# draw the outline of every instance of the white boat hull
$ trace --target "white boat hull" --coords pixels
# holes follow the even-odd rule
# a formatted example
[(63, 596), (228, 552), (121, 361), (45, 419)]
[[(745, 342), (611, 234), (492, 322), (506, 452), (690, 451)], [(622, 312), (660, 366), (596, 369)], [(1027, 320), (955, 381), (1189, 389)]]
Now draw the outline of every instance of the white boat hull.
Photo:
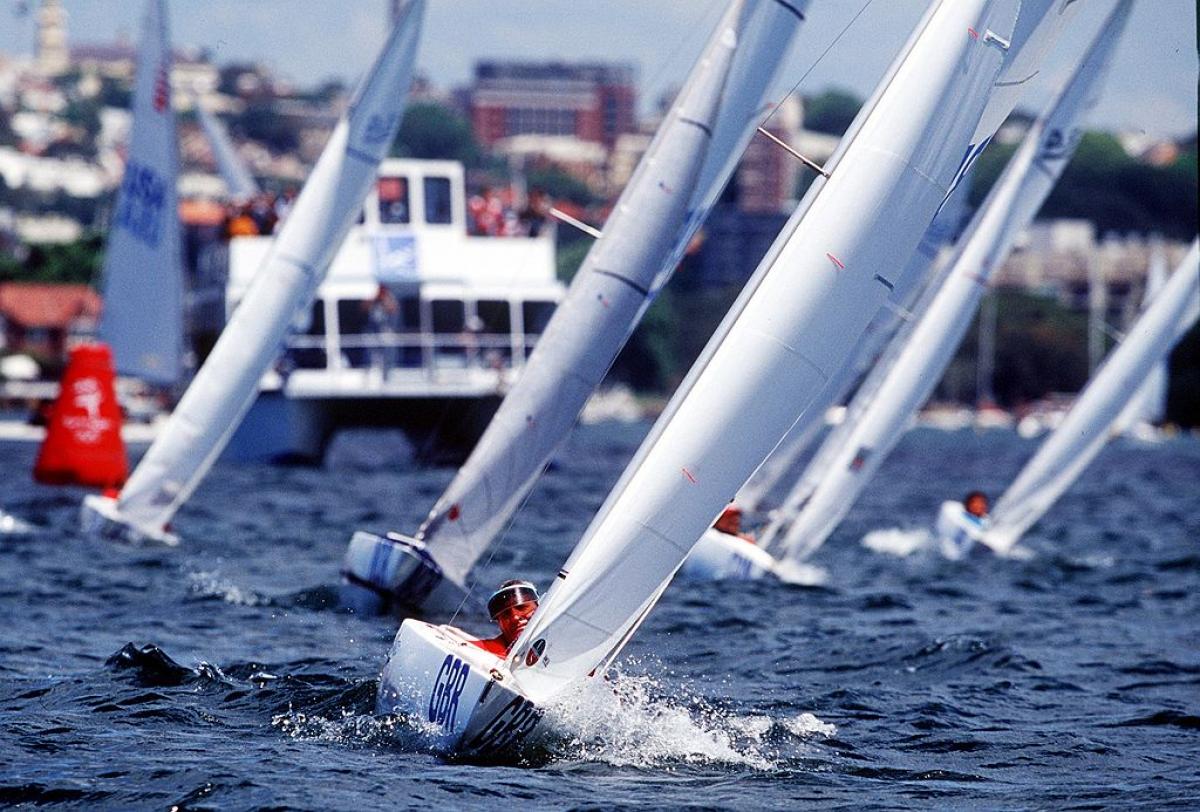
[(446, 577), (420, 540), (395, 533), (382, 536), (358, 530), (351, 539), (343, 561), (341, 598), (343, 606), (361, 614), (379, 614), (393, 607), (419, 611), (433, 615), (454, 613), (468, 603), (470, 596), (465, 587)]
[(167, 546), (177, 546), (180, 542), (178, 536), (165, 529), (157, 530), (136, 525), (129, 521), (119, 510), (116, 499), (100, 495), (93, 494), (85, 497), (80, 507), (80, 521), (81, 529), (85, 535), (131, 544), (159, 544)]
[(726, 579), (757, 580), (773, 572), (776, 561), (769, 553), (744, 539), (711, 529), (704, 534), (693, 548), (680, 569), (681, 577), (693, 580), (721, 580)]
[(959, 501), (944, 501), (941, 507), (935, 526), (935, 533), (940, 551), (947, 559), (958, 560), (966, 556), (977, 543), (984, 541), (985, 523), (968, 513)]
[(401, 715), (419, 728), (433, 750), (448, 755), (505, 760), (516, 759), (542, 717), (544, 711), (515, 689), (514, 680), (501, 659), (471, 643), (471, 638), (451, 626), (438, 626), (410, 619), (402, 623), (382, 672), (376, 705), (377, 713)]

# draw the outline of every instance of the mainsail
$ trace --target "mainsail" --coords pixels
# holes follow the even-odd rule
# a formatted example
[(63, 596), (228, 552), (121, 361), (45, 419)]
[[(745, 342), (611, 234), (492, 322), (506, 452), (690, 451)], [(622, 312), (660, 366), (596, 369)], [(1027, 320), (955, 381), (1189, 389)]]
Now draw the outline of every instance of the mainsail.
[(535, 702), (545, 701), (610, 661), (648, 613), (696, 541), (828, 381), (836, 375), (896, 282), (885, 274), (897, 256), (909, 256), (989, 131), (979, 127), (994, 85), (1001, 78), (1022, 4), (1013, 0), (946, 0), (933, 5), (886, 79), (886, 87), (861, 113), (829, 165), (830, 177), (817, 179), (584, 535), (509, 657), (518, 687)]
[(158, 532), (170, 519), (207, 472), (258, 393), (258, 382), (274, 360), (294, 314), (310, 302), (334, 255), (350, 229), (375, 178), (377, 167), (395, 138), (412, 78), (424, 0), (409, 0), (378, 57), (363, 82), (346, 116), (339, 122), (261, 268), (221, 336), (172, 415), (119, 495), (116, 508), (128, 524)]
[(1032, 525), (1037, 522), (1103, 448), (1109, 437), (1109, 429), (1129, 397), (1151, 368), (1164, 358), (1200, 315), (1200, 241), (1193, 241), (1189, 252), (1161, 291), (1087, 386), (1061, 424), (1042, 445), (998, 502), (982, 540), (998, 552), (1007, 552)]
[(133, 113), (126, 165), (107, 242), (104, 263), (104, 307), (100, 335), (112, 348), (118, 373), (167, 387), (178, 382), (182, 374), (183, 336), (183, 278), (181, 238), (176, 185), (178, 173), (178, 149), (170, 83), (171, 57), (165, 0), (148, 0), (145, 8), (133, 96)]
[(228, 194), (233, 199), (243, 200), (252, 197), (260, 191), (258, 185), (238, 155), (224, 125), (206, 108), (201, 100), (196, 99), (195, 108), (198, 119), (212, 150), (220, 174), (226, 185)]
[(779, 556), (800, 560), (812, 554), (835, 529), (902, 436), (911, 416), (928, 399), (969, 327), (993, 271), (1002, 264), (1018, 234), (1028, 226), (1067, 165), (1082, 134), (1081, 120), (1096, 104), (1114, 50), (1129, 13), (1132, 0), (1123, 0), (1113, 11), (1062, 90), (1030, 128), (1025, 140), (973, 219), (954, 258), (949, 274), (915, 328), (897, 338), (904, 343), (892, 362), (878, 365), (851, 404), (845, 421), (829, 437), (765, 531), (763, 543), (780, 548)]
[(763, 99), (775, 69), (801, 20), (807, 0), (738, 0), (730, 4), (638, 168), (525, 367), (470, 456), (437, 503), (418, 534), (445, 576), (461, 585), (475, 561), (506, 524), (568, 432), (654, 296), (679, 261), (683, 251), (726, 182), (763, 112)]
[[(1164, 419), (1168, 389), (1168, 362), (1164, 359), (1155, 365), (1125, 409), (1113, 425), (1113, 435), (1121, 435), (1137, 430), (1140, 425), (1154, 425)], [(1152, 245), (1146, 285), (1141, 308), (1143, 313), (1166, 283), (1167, 276), (1167, 263), (1161, 242), (1155, 240)]]

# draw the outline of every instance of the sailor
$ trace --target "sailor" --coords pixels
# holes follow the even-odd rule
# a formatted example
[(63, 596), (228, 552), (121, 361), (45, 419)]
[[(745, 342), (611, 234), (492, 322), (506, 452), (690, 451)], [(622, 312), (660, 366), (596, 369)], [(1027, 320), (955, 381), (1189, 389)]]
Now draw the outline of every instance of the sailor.
[(989, 502), (987, 496), (981, 491), (975, 490), (968, 493), (963, 500), (963, 505), (967, 514), (977, 520), (981, 521), (987, 517), (989, 512)]
[(722, 533), (733, 536), (752, 544), (756, 543), (755, 537), (751, 534), (742, 532), (741, 528), (742, 508), (735, 503), (730, 503), (724, 510), (713, 525), (714, 529)]
[(500, 634), (493, 638), (474, 640), (474, 644), (499, 657), (505, 657), (511, 647), (523, 630), (538, 607), (539, 597), (536, 587), (532, 583), (522, 580), (509, 580), (500, 585), (488, 600), (487, 606), (490, 617), (496, 622), (500, 630)]

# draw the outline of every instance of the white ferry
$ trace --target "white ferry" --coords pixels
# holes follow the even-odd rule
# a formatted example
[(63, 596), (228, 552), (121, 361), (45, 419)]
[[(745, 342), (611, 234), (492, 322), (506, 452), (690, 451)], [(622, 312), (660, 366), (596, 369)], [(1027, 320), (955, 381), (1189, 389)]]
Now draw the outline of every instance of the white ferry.
[[(226, 456), (240, 460), (319, 461), (335, 431), (345, 427), (398, 427), (406, 433), (419, 458), (452, 460), (466, 455), (517, 376), (566, 288), (556, 277), (554, 228), (545, 222), (536, 236), (490, 237), (469, 235), (463, 166), (457, 162), (389, 159), (383, 162), (375, 189), (367, 198), (361, 218), (339, 250), (308, 314), (300, 314), (274, 372), (264, 377), (260, 395), (233, 438)], [(230, 241), (225, 302), (226, 314), (235, 308), (272, 245), (272, 237), (240, 237)]]

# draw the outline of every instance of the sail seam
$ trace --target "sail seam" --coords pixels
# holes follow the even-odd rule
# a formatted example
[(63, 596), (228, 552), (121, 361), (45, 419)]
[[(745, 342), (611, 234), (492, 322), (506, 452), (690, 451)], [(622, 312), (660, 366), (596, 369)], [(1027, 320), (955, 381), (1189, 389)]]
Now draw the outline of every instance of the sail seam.
[(793, 14), (798, 20), (803, 21), (806, 19), (804, 13), (799, 9), (793, 6), (785, 0), (772, 0), (777, 4)]
[(614, 272), (596, 268), (592, 272), (612, 278), (624, 283), (631, 288), (639, 293), (644, 297), (648, 297), (650, 294), (647, 288), (628, 278)]
[(702, 131), (711, 139), (713, 135), (711, 127), (707, 124), (698, 120), (680, 115), (677, 120), (683, 123), (690, 124), (698, 128)]
[(815, 362), (799, 350), (791, 346), (774, 335), (753, 327), (747, 327), (747, 332), (757, 334), (782, 347), (810, 366), (821, 377), (824, 382), (828, 382), (830, 376)]

